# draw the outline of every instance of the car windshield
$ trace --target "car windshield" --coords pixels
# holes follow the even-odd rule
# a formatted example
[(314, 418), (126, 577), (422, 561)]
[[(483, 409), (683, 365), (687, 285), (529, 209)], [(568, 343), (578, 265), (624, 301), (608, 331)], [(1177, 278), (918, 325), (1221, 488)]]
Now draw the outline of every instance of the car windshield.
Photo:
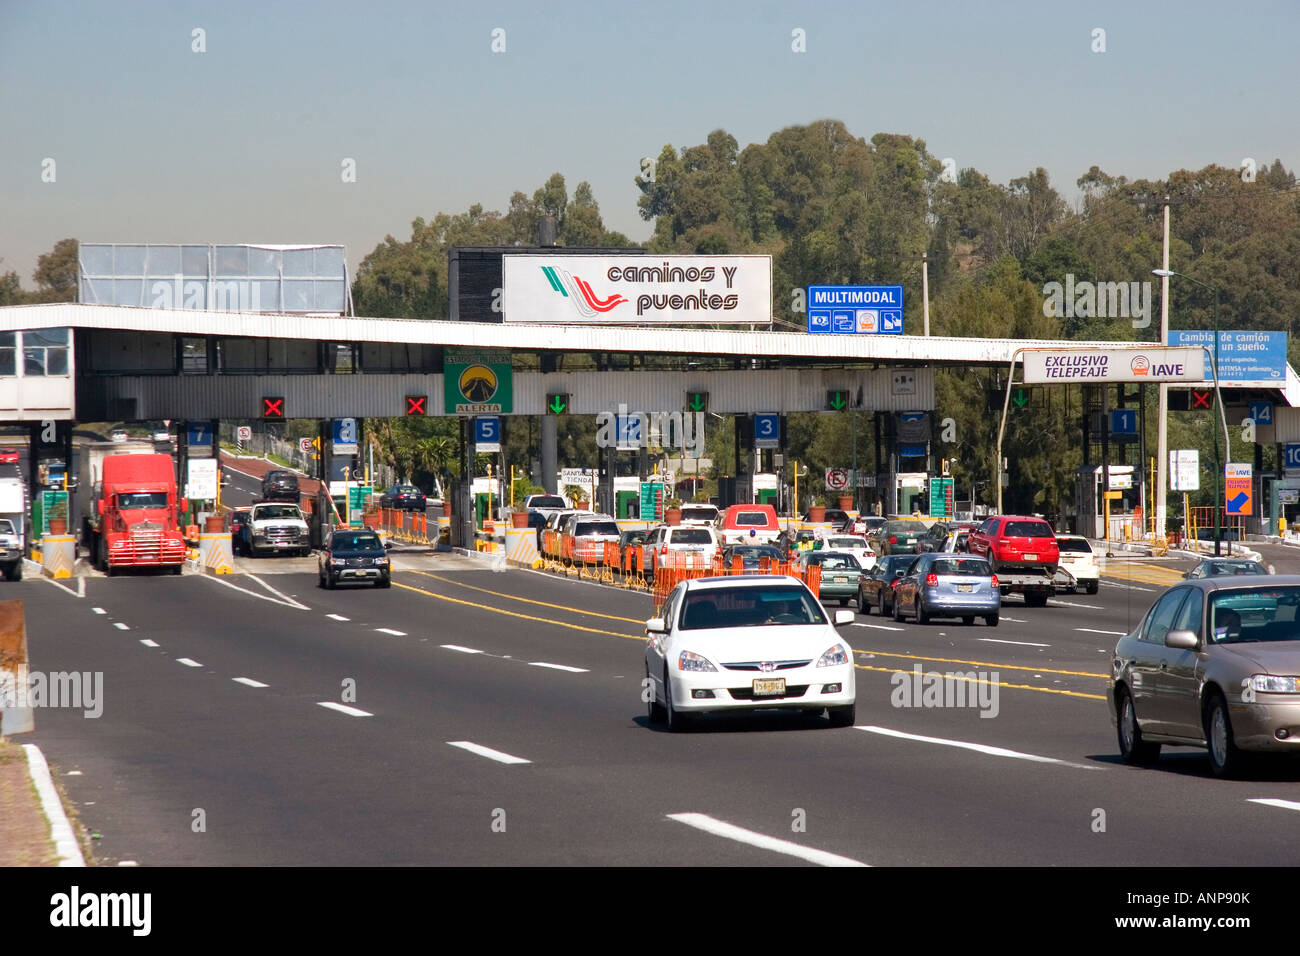
[(10, 520), (6, 519), (0, 519), (0, 534), (14, 534), (14, 528)]
[(932, 561), (928, 571), (938, 574), (945, 575), (975, 576), (986, 577), (991, 576), (992, 572), (991, 566), (982, 558), (950, 558)]
[(737, 546), (730, 549), (728, 553), (730, 557), (740, 556), (746, 564), (757, 564), (764, 555), (776, 561), (781, 561), (780, 552), (774, 548), (767, 546)]
[(1219, 575), (1267, 574), (1266, 568), (1256, 562), (1250, 561), (1238, 561), (1228, 562), (1211, 562), (1207, 564), (1204, 572), (1207, 576)]
[(808, 560), (810, 564), (820, 564), (824, 571), (838, 570), (843, 571), (860, 571), (861, 567), (853, 555), (847, 554), (835, 554), (823, 552), (809, 555)]
[(676, 528), (671, 531), (670, 540), (671, 544), (713, 544), (713, 538), (709, 530), (704, 528)]
[(384, 550), (381, 541), (376, 535), (367, 533), (335, 533), (331, 540), (331, 550), (341, 550), (371, 552), (380, 552)]
[(717, 516), (717, 508), (711, 507), (686, 507), (682, 509), (682, 520), (711, 520)]
[(684, 630), (715, 628), (743, 628), (762, 625), (814, 625), (827, 623), (819, 604), (804, 587), (790, 585), (760, 586), (704, 589), (690, 593), (685, 597), (679, 627)]
[(1300, 622), (1297, 618), (1297, 610), (1300, 606), (1300, 587), (1233, 588), (1212, 594), (1210, 613), (1211, 643), (1286, 642), (1300, 641)]
[(578, 522), (575, 527), (575, 536), (608, 535), (616, 536), (620, 533), (615, 521), (606, 521), (592, 522)]
[(1057, 538), (1059, 551), (1071, 553), (1092, 553), (1092, 549), (1086, 539), (1080, 538)]
[(119, 494), (117, 499), (119, 510), (159, 509), (167, 507), (167, 492), (139, 492)]
[(1025, 537), (1038, 538), (1042, 537), (1055, 538), (1051, 528), (1045, 521), (1008, 521), (1002, 534), (1007, 537)]
[(530, 508), (562, 509), (566, 508), (566, 504), (563, 498), (552, 495), (550, 496), (536, 496), (531, 499)]
[(734, 515), (734, 524), (738, 527), (749, 527), (753, 526), (766, 527), (769, 523), (769, 516), (764, 512), (739, 512)]
[(922, 522), (918, 521), (887, 521), (882, 529), (882, 533), (887, 534), (896, 534), (900, 533), (911, 534), (920, 534), (924, 533), (928, 530), (926, 525)]
[(301, 514), (297, 507), (292, 505), (277, 505), (258, 508), (255, 513), (255, 520), (278, 519), (296, 519), (301, 518)]
[(833, 537), (826, 539), (827, 546), (835, 548), (854, 549), (866, 549), (868, 546), (865, 540), (857, 537)]

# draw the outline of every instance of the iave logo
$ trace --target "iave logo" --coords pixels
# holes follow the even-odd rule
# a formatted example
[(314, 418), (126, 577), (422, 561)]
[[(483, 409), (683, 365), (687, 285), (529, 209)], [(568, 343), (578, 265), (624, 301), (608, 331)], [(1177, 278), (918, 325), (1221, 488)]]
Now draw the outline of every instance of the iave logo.
[(618, 306), (629, 302), (626, 298), (616, 293), (606, 299), (601, 299), (595, 295), (589, 283), (563, 269), (548, 266), (541, 267), (553, 290), (568, 298), (581, 316), (591, 318), (600, 313), (608, 313)]
[(1143, 355), (1136, 355), (1131, 362), (1131, 370), (1135, 376), (1147, 376), (1150, 371), (1150, 363), (1147, 357)]

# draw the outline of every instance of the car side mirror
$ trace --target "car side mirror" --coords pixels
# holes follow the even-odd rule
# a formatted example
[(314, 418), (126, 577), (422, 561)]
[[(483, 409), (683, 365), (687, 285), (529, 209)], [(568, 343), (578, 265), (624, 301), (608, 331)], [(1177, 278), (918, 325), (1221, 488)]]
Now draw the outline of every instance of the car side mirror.
[(1166, 634), (1165, 645), (1170, 648), (1195, 650), (1199, 647), (1200, 641), (1196, 634), (1189, 630), (1171, 630)]
[(657, 617), (646, 620), (645, 625), (647, 633), (661, 634), (666, 632), (666, 621), (661, 617)]
[(837, 627), (843, 625), (853, 623), (855, 616), (855, 612), (845, 609), (835, 610), (834, 617), (834, 623)]

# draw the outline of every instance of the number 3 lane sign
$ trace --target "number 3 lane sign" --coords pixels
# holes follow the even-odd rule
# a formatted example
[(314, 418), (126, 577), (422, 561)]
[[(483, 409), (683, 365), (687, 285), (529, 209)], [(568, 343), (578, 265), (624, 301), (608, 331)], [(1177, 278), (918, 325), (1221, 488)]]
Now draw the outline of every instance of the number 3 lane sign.
[(756, 448), (779, 448), (780, 432), (779, 414), (771, 413), (755, 413), (754, 418), (754, 439)]

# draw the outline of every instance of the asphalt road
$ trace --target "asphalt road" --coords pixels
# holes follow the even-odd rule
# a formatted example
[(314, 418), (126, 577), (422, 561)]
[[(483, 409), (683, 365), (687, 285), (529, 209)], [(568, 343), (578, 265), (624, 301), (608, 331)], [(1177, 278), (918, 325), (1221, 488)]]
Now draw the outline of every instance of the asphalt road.
[[(700, 732), (677, 736), (647, 724), (640, 692), (647, 596), (525, 571), (494, 572), (476, 560), (447, 554), (397, 556), (392, 590), (319, 590), (312, 570), (284, 568), (276, 575), (85, 578), (83, 593), (38, 579), (4, 586), (26, 602), (33, 670), (103, 672), (103, 714), (95, 719), (69, 708), (39, 710), (32, 741), (42, 745), (106, 863), (222, 865), (589, 864), (793, 865), (853, 861), (874, 865), (1290, 865), (1300, 814), (1251, 799), (1300, 799), (1300, 766), (1281, 762), (1242, 782), (1215, 781), (1202, 751), (1173, 752), (1151, 770), (1121, 766), (1103, 695), (1109, 652), (1186, 562), (1115, 562), (1096, 596), (1065, 595), (1036, 610), (1007, 597), (998, 629), (943, 621), (923, 626), (861, 615), (845, 629), (859, 663), (857, 728), (831, 729), (820, 719), (776, 715), (710, 720)], [(984, 707), (899, 706), (897, 683), (916, 668), (972, 674)]]

